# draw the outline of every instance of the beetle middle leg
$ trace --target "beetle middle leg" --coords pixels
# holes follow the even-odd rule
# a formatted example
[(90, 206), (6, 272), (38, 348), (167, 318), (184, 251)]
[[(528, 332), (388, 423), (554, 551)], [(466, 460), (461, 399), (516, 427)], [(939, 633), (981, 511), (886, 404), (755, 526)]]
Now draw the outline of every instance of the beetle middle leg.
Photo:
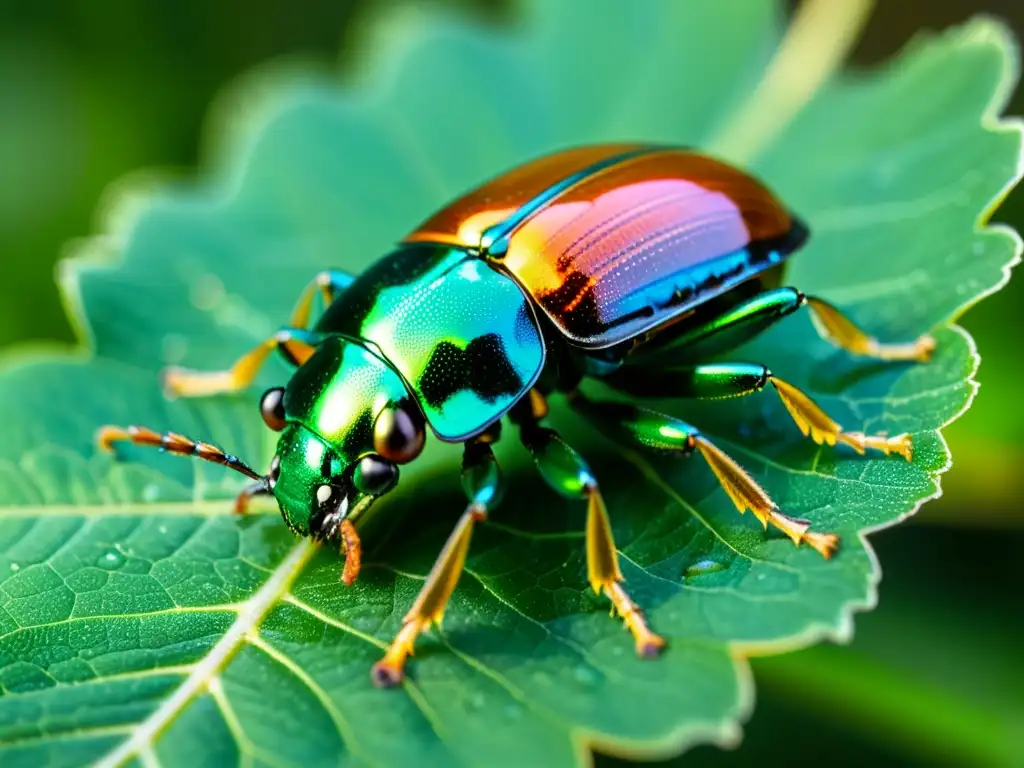
[(597, 482), (584, 459), (558, 436), (553, 430), (540, 426), (539, 419), (548, 412), (544, 398), (532, 389), (530, 393), (513, 411), (511, 416), (520, 426), (522, 443), (530, 450), (541, 476), (550, 487), (565, 498), (587, 501), (586, 548), (589, 581), (596, 594), (603, 592), (634, 637), (637, 655), (646, 658), (656, 656), (665, 645), (665, 640), (650, 629), (640, 608), (625, 589), (623, 576), (618, 564), (618, 555), (607, 511)]
[(381, 688), (399, 684), (403, 680), (406, 660), (413, 652), (415, 642), (419, 635), (432, 624), (439, 624), (450, 597), (462, 573), (469, 548), (474, 524), (486, 520), (488, 512), (500, 501), (501, 475), (490, 445), (493, 435), (487, 434), (466, 443), (464, 451), (462, 481), (469, 503), (439, 555), (415, 601), (403, 619), (402, 625), (383, 657), (372, 669), (372, 681)]
[(623, 392), (642, 397), (723, 399), (757, 393), (770, 383), (802, 433), (818, 443), (832, 446), (842, 442), (862, 454), (868, 449), (877, 450), (887, 455), (895, 453), (912, 460), (912, 442), (910, 436), (904, 433), (892, 437), (844, 431), (841, 425), (831, 418), (807, 395), (796, 387), (775, 376), (764, 365), (739, 363), (715, 363), (677, 368), (632, 370), (628, 368), (620, 369), (606, 379), (609, 384)]
[(631, 443), (648, 450), (689, 455), (696, 449), (700, 452), (722, 487), (742, 515), (749, 508), (766, 529), (770, 524), (785, 533), (798, 546), (804, 542), (828, 559), (838, 547), (838, 538), (835, 534), (810, 531), (811, 521), (785, 515), (766, 492), (740, 465), (705, 437), (694, 427), (679, 419), (628, 403), (593, 401), (577, 393), (570, 398), (571, 406), (610, 438)]
[(338, 270), (327, 270), (319, 273), (303, 291), (294, 309), (288, 326), (282, 329), (240, 358), (228, 370), (203, 372), (170, 367), (163, 372), (163, 381), (166, 392), (171, 396), (196, 397), (239, 391), (249, 386), (260, 368), (275, 349), (279, 349), (290, 363), (298, 365), (310, 356), (319, 339), (318, 335), (308, 330), (314, 297), (319, 292), (327, 306), (354, 280), (349, 274)]

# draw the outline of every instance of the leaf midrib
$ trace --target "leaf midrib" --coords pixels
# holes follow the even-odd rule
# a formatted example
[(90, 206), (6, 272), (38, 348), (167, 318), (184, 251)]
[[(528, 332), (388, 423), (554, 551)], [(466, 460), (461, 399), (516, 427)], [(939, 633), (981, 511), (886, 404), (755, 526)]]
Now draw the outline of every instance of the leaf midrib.
[(318, 550), (318, 545), (310, 539), (301, 539), (289, 552), (258, 591), (241, 605), (237, 618), (204, 658), (193, 669), (173, 694), (133, 730), (132, 735), (95, 764), (96, 768), (116, 768), (152, 745), (155, 739), (199, 693), (203, 691), (231, 659), (250, 633), (261, 624), (266, 615), (288, 591), (307, 563)]

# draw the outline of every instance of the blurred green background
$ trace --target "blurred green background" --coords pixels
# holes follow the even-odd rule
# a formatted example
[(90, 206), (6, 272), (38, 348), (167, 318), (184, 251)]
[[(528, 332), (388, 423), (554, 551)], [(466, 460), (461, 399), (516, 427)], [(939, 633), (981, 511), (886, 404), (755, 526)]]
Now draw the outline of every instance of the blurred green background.
[[(974, 334), (984, 359), (979, 378), (983, 386), (971, 412), (947, 431), (956, 465), (944, 480), (946, 493), (907, 524), (872, 537), (886, 571), (878, 610), (858, 618), (856, 640), (847, 648), (824, 647), (754, 663), (759, 693), (757, 710), (738, 753), (701, 748), (683, 758), (687, 763), (737, 765), (760, 760), (860, 765), (870, 760), (887, 764), (1024, 764), (1024, 595), (1024, 447), (1018, 352), (1024, 281), (1018, 280), (965, 315), (962, 323)], [(108, 1), (66, 0), (60, 3), (3, 3), (0, 16), (0, 348), (24, 342), (73, 342), (53, 281), (54, 266), (69, 242), (96, 230), (105, 188), (124, 174), (141, 168), (185, 175), (202, 159), (204, 118), (212, 98), (237, 75), (272, 60), (308, 60), (322, 66), (357, 55), (361, 24), (387, 1), (309, 0), (300, 6), (262, 1), (244, 3), (179, 0), (173, 3)], [(869, 66), (888, 57), (920, 29), (939, 29), (984, 11), (1001, 17), (1024, 36), (1024, 4), (1018, 0), (935, 0), (879, 3), (854, 55), (854, 66)], [(440, 3), (499, 26), (514, 18), (514, 2), (450, 2)], [(995, 218), (1024, 227), (1024, 191), (1012, 195)], [(1024, 99), (1017, 95), (1009, 113), (1024, 113)]]

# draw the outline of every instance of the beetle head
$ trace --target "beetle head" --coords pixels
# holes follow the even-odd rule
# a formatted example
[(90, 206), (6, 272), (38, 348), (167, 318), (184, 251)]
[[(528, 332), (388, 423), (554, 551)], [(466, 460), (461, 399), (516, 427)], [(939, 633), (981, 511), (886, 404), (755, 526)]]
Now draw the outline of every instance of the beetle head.
[(287, 524), (296, 533), (322, 539), (335, 538), (341, 521), (347, 518), (355, 523), (371, 503), (396, 485), (399, 473), (398, 466), (417, 458), (425, 442), (424, 420), (401, 378), (382, 359), (357, 342), (331, 337), (319, 344), (315, 353), (295, 372), (287, 387), (268, 390), (261, 399), (261, 412), (267, 425), (282, 433), (267, 481)]

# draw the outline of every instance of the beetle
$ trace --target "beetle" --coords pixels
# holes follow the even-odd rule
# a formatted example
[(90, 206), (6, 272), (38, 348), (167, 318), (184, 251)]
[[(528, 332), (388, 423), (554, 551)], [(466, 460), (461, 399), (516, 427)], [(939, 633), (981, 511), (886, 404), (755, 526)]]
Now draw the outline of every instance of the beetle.
[[(886, 360), (927, 362), (935, 346), (930, 337), (889, 345), (870, 336), (827, 301), (782, 284), (782, 265), (808, 238), (810, 230), (757, 179), (729, 164), (687, 149), (646, 144), (608, 144), (564, 150), (527, 163), (494, 178), (443, 208), (357, 277), (333, 269), (317, 275), (300, 297), (289, 324), (223, 372), (200, 372), (177, 368), (165, 370), (164, 385), (172, 396), (201, 396), (246, 389), (274, 349), (296, 368), (286, 386), (269, 389), (260, 400), (262, 419), (281, 436), (266, 476), (213, 445), (141, 427), (102, 427), (98, 439), (103, 448), (124, 440), (223, 464), (254, 480), (238, 498), (237, 512), (256, 494), (274, 496), (286, 523), (296, 534), (338, 543), (346, 558), (341, 579), (350, 585), (359, 574), (359, 524), (370, 504), (396, 486), (400, 468), (420, 455), (429, 434), (442, 441), (464, 444), (462, 480), (469, 502), (383, 658), (373, 668), (373, 680), (381, 686), (399, 684), (418, 635), (441, 616), (464, 566), (473, 527), (492, 511), (503, 489), (492, 447), (507, 416), (549, 486), (562, 496), (587, 502), (585, 538), (589, 583), (606, 596), (632, 633), (639, 656), (656, 656), (664, 644), (626, 590), (598, 481), (583, 458), (544, 423), (549, 395), (562, 394), (574, 410), (612, 438), (654, 451), (701, 454), (736, 507), (830, 558), (839, 543), (835, 535), (811, 530), (811, 522), (785, 515), (750, 475), (695, 427), (635, 403), (644, 397), (721, 398), (749, 395), (772, 385), (799, 429), (817, 443), (912, 457), (911, 438), (844, 431), (812, 399), (761, 364), (708, 362), (806, 305), (821, 336), (851, 353)], [(612, 402), (588, 398), (578, 387), (586, 378), (597, 378), (633, 399)], [(310, 317), (317, 292), (323, 295), (324, 311), (314, 323)]]

